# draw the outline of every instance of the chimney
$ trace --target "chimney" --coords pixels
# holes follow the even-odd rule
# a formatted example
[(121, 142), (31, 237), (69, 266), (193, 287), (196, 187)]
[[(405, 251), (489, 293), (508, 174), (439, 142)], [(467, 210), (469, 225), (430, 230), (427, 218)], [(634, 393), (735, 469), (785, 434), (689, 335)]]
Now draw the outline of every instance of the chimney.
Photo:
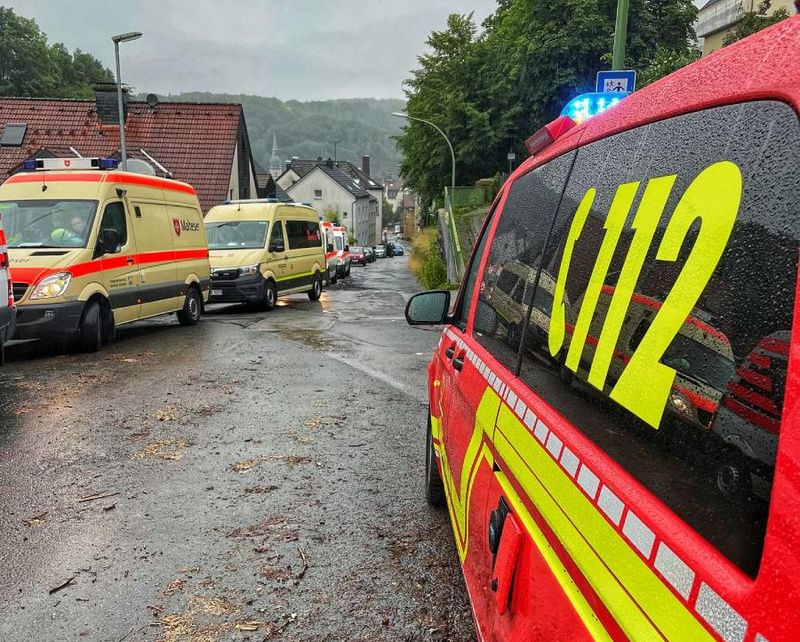
[(292, 161), (290, 160), (286, 160), (285, 163), (285, 169), (287, 170), (291, 169), (292, 163)]
[[(94, 87), (96, 102), (96, 109), (99, 120), (102, 124), (115, 125), (119, 124), (118, 110), (117, 87), (115, 83), (96, 83)], [(127, 118), (128, 104), (129, 97), (127, 87), (123, 86), (123, 103), (124, 117)]]
[(325, 160), (325, 165), (329, 168), (334, 168), (334, 161), (330, 158), (328, 158), (326, 162)]
[(361, 169), (366, 175), (371, 177), (370, 168), (370, 155), (363, 155), (362, 158), (362, 165)]

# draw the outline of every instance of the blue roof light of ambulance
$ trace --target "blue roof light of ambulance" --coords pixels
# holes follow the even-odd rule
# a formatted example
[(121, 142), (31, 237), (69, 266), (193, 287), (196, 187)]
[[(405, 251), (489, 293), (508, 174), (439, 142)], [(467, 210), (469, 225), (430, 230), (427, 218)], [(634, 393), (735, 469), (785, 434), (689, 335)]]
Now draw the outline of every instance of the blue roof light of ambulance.
[(108, 169), (110, 170), (117, 169), (119, 165), (119, 161), (117, 159), (109, 158), (99, 159), (99, 163), (100, 169)]
[(22, 165), (22, 169), (26, 171), (36, 170), (36, 161), (35, 159), (31, 159), (29, 160), (25, 160)]
[(567, 115), (579, 124), (597, 115), (606, 111), (617, 104), (624, 98), (629, 95), (629, 92), (592, 92), (577, 96), (569, 101), (562, 110), (561, 115)]

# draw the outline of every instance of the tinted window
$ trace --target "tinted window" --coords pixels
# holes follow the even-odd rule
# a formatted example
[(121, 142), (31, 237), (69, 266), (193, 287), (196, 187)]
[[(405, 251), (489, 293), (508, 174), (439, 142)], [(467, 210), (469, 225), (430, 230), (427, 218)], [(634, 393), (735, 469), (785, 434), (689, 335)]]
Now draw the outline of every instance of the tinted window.
[(306, 221), (288, 220), (286, 223), (286, 230), (288, 238), (289, 249), (318, 248), (321, 246), (321, 241), (320, 228), (318, 223), (313, 221)]
[[(125, 210), (122, 202), (112, 202), (106, 206), (101, 223), (100, 230), (102, 236), (103, 230), (112, 229), (118, 233), (120, 240), (120, 246), (124, 247), (127, 242), (127, 228)], [(79, 231), (79, 222), (77, 216), (71, 222), (73, 235), (88, 234), (88, 231)]]
[(492, 217), (495, 210), (493, 209), (487, 214), (487, 218), (481, 238), (474, 251), (470, 262), (469, 271), (464, 283), (457, 305), (459, 306), (455, 316), (454, 323), (462, 330), (466, 329), (467, 320), (471, 307), (471, 303), (475, 285), (485, 249), (488, 236), (488, 231), (491, 226)]
[(796, 114), (783, 103), (763, 102), (724, 107), (675, 118), (599, 141), (580, 150), (543, 261), (541, 282), (554, 298), (535, 305), (530, 319), (542, 341), (527, 342), (521, 377), (638, 480), (746, 572), (755, 575), (761, 555), (779, 429), (794, 299), (800, 229), (800, 136)]
[(512, 184), (493, 238), (480, 289), (480, 314), (474, 328), (475, 338), (510, 370), (516, 370), (518, 356), (517, 352), (529, 312), (530, 302), (534, 291), (552, 285), (539, 279), (539, 265), (571, 164), (575, 153), (570, 153), (557, 158), (519, 178)]

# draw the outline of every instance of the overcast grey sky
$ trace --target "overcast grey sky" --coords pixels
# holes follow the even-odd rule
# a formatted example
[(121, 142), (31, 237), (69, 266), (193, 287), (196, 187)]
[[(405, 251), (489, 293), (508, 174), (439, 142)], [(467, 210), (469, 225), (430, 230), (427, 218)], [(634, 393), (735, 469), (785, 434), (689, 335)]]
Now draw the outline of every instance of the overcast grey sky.
[(0, 0), (19, 14), (36, 20), (51, 42), (63, 42), (70, 50), (80, 48), (93, 54), (113, 70), (114, 57), (110, 35), (132, 31), (144, 32), (143, 39), (121, 45), (122, 77), (139, 92), (170, 93), (201, 91), (253, 94), (303, 100), (355, 97), (403, 98), (401, 84), (425, 48), (425, 41), (431, 30), (443, 28), (448, 13), (474, 11), (479, 22), (494, 10), (495, 0), (470, 0), (462, 3), (443, 0), (137, 0), (98, 2), (83, 0)]

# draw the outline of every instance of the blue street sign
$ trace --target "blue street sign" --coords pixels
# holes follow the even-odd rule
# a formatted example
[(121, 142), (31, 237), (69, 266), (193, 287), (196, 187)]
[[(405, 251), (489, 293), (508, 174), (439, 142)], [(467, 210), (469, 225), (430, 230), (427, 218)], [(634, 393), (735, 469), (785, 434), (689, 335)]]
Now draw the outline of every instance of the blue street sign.
[(635, 70), (617, 70), (615, 71), (599, 71), (597, 74), (595, 91), (607, 93), (612, 92), (616, 93), (633, 92), (635, 88), (636, 74)]

